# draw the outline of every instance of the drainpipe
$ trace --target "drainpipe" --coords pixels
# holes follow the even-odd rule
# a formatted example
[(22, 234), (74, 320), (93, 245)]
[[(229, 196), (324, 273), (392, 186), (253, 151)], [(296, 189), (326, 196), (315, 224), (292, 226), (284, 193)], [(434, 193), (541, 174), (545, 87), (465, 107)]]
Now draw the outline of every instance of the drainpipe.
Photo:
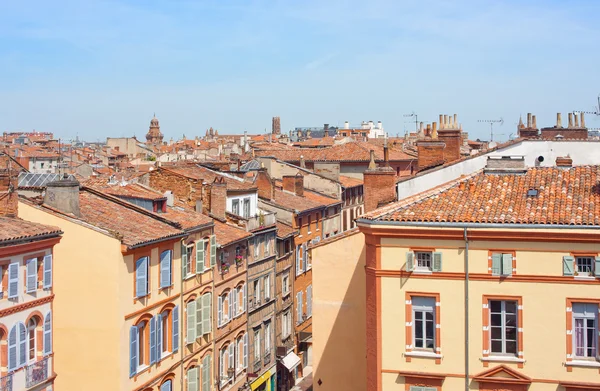
[(465, 305), (465, 328), (464, 332), (465, 336), (465, 391), (469, 391), (469, 270), (468, 259), (469, 245), (467, 233), (467, 229), (465, 226), (464, 231), (464, 237), (465, 245), (464, 258), (465, 280), (464, 307)]
[[(180, 307), (179, 312), (178, 327), (183, 331), (183, 327), (180, 326), (183, 324), (182, 320), (184, 316), (184, 282), (183, 269), (183, 265), (180, 265), (181, 276), (180, 285)], [(182, 341), (183, 332), (180, 332), (179, 335), (179, 340), (178, 344), (180, 352), (180, 389), (183, 390), (184, 388), (184, 356), (185, 346), (181, 343)], [(183, 249), (183, 245), (185, 238), (183, 238), (180, 243), (180, 251), (184, 250)], [(180, 260), (183, 261), (181, 253), (180, 255)]]

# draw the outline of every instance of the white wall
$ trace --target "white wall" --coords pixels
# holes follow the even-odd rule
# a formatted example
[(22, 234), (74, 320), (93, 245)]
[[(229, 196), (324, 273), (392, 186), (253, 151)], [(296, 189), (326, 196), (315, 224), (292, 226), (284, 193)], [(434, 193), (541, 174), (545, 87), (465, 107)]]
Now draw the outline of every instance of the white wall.
[(228, 195), (227, 198), (226, 211), (233, 214), (233, 210), (232, 206), (233, 200), (239, 200), (240, 206), (239, 212), (241, 216), (243, 213), (243, 199), (250, 198), (250, 217), (255, 216), (258, 212), (258, 195), (256, 191), (249, 193), (244, 193), (233, 195)]

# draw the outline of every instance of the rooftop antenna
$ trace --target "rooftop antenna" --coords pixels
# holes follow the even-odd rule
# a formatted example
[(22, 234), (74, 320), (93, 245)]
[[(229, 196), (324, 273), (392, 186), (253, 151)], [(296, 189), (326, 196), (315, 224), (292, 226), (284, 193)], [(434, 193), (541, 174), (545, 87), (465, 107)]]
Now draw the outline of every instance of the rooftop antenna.
[[(413, 111), (409, 114), (404, 114), (403, 117), (414, 117), (415, 129), (418, 134), (419, 131), (419, 127), (418, 114), (417, 114)], [(409, 121), (412, 122), (414, 121)]]
[(573, 113), (575, 114), (579, 114), (583, 113), (586, 114), (590, 114), (598, 116), (600, 116), (600, 93), (597, 98), (598, 102), (598, 106), (596, 106), (594, 107), (594, 111), (584, 111), (574, 110)]
[[(494, 140), (494, 134), (493, 127), (494, 123), (499, 123), (501, 127), (503, 125), (504, 121), (501, 117), (500, 119), (494, 120), (479, 120), (476, 122), (483, 123), (489, 123), (490, 125), (490, 142), (493, 142)], [(501, 135), (505, 135), (503, 134), (496, 134), (497, 136)]]

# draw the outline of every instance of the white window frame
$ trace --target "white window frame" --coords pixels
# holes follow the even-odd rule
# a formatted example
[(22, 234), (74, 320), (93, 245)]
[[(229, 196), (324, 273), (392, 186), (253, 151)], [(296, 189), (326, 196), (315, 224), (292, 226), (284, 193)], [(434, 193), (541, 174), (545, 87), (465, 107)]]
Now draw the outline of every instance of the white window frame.
[(271, 298), (271, 289), (270, 280), (270, 276), (269, 274), (264, 277), (264, 291), (265, 301)]
[[(578, 276), (587, 277), (585, 276), (592, 277), (595, 275), (595, 257), (589, 256), (575, 256), (575, 269), (578, 275)], [(586, 272), (585, 270), (580, 270), (581, 265), (583, 269), (583, 263), (584, 259), (586, 262), (589, 261), (589, 265), (586, 265), (588, 270)], [(580, 262), (582, 262), (582, 264), (580, 265)]]
[[(600, 342), (598, 321), (599, 315), (599, 305), (592, 303), (576, 303), (573, 303), (572, 312), (572, 346), (573, 356), (579, 359), (598, 359), (599, 355), (598, 343)], [(583, 348), (585, 352), (584, 355), (577, 355), (576, 328), (576, 320), (583, 320), (584, 325), (583, 338)], [(589, 328), (586, 323), (590, 320), (594, 321), (592, 334), (595, 339), (594, 343), (595, 347), (595, 354), (592, 355), (588, 355), (588, 333), (586, 332)]]
[(271, 348), (271, 334), (272, 328), (271, 321), (267, 321), (269, 322), (265, 322), (265, 335), (264, 339), (265, 341), (264, 346), (264, 350), (265, 354), (269, 353), (269, 352)]
[[(494, 356), (501, 356), (518, 357), (519, 344), (518, 343), (518, 301), (514, 300), (497, 300), (491, 299), (488, 301), (489, 309), (489, 340), (490, 354)], [(515, 323), (514, 327), (509, 327), (515, 329), (515, 353), (507, 352), (507, 342), (513, 342), (507, 339), (507, 333), (506, 316), (507, 318), (506, 306), (507, 302), (514, 303), (515, 313), (514, 311)], [(500, 326), (493, 326), (492, 321), (492, 316), (495, 314), (501, 314), (501, 322)], [(493, 341), (501, 341), (502, 345), (502, 352), (497, 352), (493, 351)], [(501, 308), (500, 313), (496, 313), (492, 312), (492, 302), (501, 302)], [(493, 339), (493, 327), (500, 327), (501, 331), (501, 339)]]
[[(433, 252), (429, 251), (415, 251), (414, 254), (415, 270), (418, 271), (425, 271), (429, 272), (433, 271)], [(430, 258), (428, 259), (419, 259), (421, 255), (424, 258), (427, 256)], [(429, 263), (429, 265), (428, 266), (424, 265), (421, 263), (426, 264), (424, 263)]]
[[(412, 319), (413, 324), (412, 331), (412, 343), (415, 350), (426, 351), (431, 351), (435, 352), (436, 340), (436, 329), (435, 298), (431, 297), (411, 297)], [(421, 331), (423, 346), (417, 346), (417, 331), (419, 327), (417, 324), (417, 314), (422, 314), (421, 323)], [(428, 338), (427, 337), (427, 324), (428, 326), (427, 314), (431, 315), (432, 334), (431, 343), (432, 347), (427, 347)]]
[(286, 296), (290, 294), (290, 283), (289, 285), (290, 278), (289, 273), (287, 273), (282, 276), (282, 288), (283, 296)]
[(254, 356), (255, 362), (261, 359), (261, 343), (260, 332), (261, 330), (262, 329), (258, 328), (254, 330), (254, 340), (253, 338), (254, 344)]

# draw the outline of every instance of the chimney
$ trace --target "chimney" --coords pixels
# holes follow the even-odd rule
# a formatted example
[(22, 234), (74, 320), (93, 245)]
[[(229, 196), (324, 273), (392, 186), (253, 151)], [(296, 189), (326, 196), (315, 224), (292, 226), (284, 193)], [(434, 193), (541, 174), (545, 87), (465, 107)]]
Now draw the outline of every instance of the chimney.
[(329, 128), (329, 124), (324, 124), (324, 137), (328, 137), (329, 136), (328, 132)]
[(432, 124), (432, 131), (431, 135), (432, 139), (437, 139), (438, 135), (437, 130), (437, 124), (438, 123), (434, 122)]
[(274, 192), (275, 188), (272, 179), (265, 168), (260, 168), (257, 173), (256, 180), (255, 182), (258, 188), (258, 196), (263, 199), (272, 200), (274, 199)]
[(444, 129), (447, 129), (448, 127), (448, 115), (444, 115)]
[(396, 194), (396, 178), (395, 171), (390, 167), (384, 166), (382, 167), (370, 168), (365, 171), (363, 175), (364, 185), (363, 183), (364, 193), (364, 204), (365, 212), (369, 212), (376, 209), (383, 204), (395, 201), (397, 199)]
[(164, 193), (164, 195), (167, 199), (166, 202), (167, 206), (172, 207), (174, 206), (174, 197), (173, 192), (169, 190)]
[(18, 217), (18, 195), (17, 191), (18, 183), (18, 173), (14, 166), (15, 166), (14, 162), (10, 159), (8, 155), (0, 155), (0, 216), (11, 217)]
[(572, 113), (568, 113), (568, 128), (571, 129), (573, 128), (573, 115)]
[[(460, 127), (456, 126), (452, 126), (450, 127), (444, 126), (444, 129), (440, 129), (438, 132), (438, 140), (445, 142), (444, 155), (444, 161), (449, 162), (457, 160), (460, 158), (460, 150), (462, 143), (461, 135), (461, 131)], [(447, 115), (444, 115), (444, 120), (447, 121)]]
[(442, 113), (441, 115), (440, 113), (439, 118), (440, 129), (443, 129), (444, 128), (444, 124), (443, 119), (444, 119)]
[(458, 114), (454, 114), (453, 117), (453, 122), (455, 127), (458, 128), (457, 115)]
[(212, 216), (216, 218), (224, 221), (226, 218), (226, 208), (227, 192), (227, 188), (225, 180), (222, 176), (218, 175), (215, 179), (211, 185), (210, 190), (210, 212)]
[(304, 157), (302, 154), (300, 157), (300, 167), (302, 168), (306, 168)]
[(527, 115), (527, 128), (531, 128), (531, 125), (532, 115), (533, 114), (529, 113)]
[(582, 111), (580, 114), (581, 124), (580, 124), (582, 128), (583, 128), (587, 127), (585, 125), (585, 119), (584, 114)]
[(375, 155), (374, 150), (370, 150), (370, 161), (368, 167), (368, 169), (375, 169), (377, 166), (375, 162)]
[(533, 129), (537, 129), (536, 118), (536, 116), (534, 115), (532, 115), (532, 127)]
[(574, 127), (577, 128), (579, 127), (579, 117), (578, 113), (574, 113), (573, 116), (574, 114)]
[(64, 174), (63, 179), (47, 183), (44, 199), (44, 204), (61, 211), (64, 213), (74, 215), (78, 217), (81, 216), (80, 211), (80, 204), (79, 195), (80, 183), (75, 180), (69, 180), (67, 174)]
[(571, 168), (573, 164), (572, 158), (568, 155), (564, 157), (557, 157), (556, 160), (556, 167), (563, 168)]
[(384, 152), (384, 159), (383, 166), (385, 167), (389, 167), (389, 152), (387, 140), (387, 136), (384, 141), (383, 154)]
[(556, 128), (562, 128), (562, 117), (561, 113), (557, 113)]
[(289, 192), (293, 193), (298, 196), (303, 196), (304, 184), (304, 179), (302, 174), (298, 173), (295, 175), (285, 175), (282, 177), (283, 189)]
[(417, 143), (417, 168), (419, 171), (427, 168), (436, 166), (444, 163), (444, 155), (445, 143), (438, 140), (430, 139), (420, 140)]
[(344, 129), (348, 129), (350, 128), (349, 123), (349, 121), (345, 121), (344, 124)]

